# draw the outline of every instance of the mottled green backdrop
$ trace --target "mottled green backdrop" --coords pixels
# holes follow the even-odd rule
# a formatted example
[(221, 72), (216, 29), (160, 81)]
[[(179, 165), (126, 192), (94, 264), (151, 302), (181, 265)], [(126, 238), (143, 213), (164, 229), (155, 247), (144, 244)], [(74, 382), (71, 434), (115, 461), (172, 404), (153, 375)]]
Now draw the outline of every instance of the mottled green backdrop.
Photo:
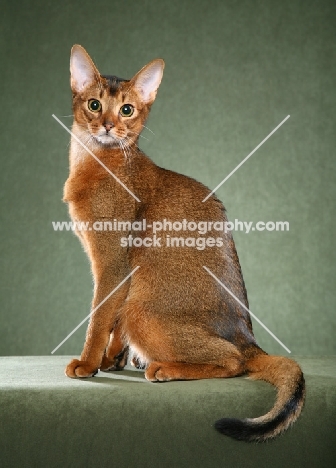
[[(69, 136), (52, 117), (53, 112), (70, 127), (71, 99), (69, 84), (69, 52), (74, 42), (83, 45), (96, 62), (101, 72), (130, 77), (150, 60), (161, 56), (166, 62), (164, 78), (148, 124), (155, 136), (147, 130), (141, 146), (157, 164), (194, 177), (213, 188), (223, 179), (289, 114), (289, 120), (216, 192), (227, 208), (229, 218), (247, 221), (289, 221), (290, 232), (238, 232), (234, 234), (248, 290), (251, 309), (296, 355), (316, 355), (335, 354), (335, 149), (336, 73), (335, 58), (336, 4), (334, 0), (146, 0), (50, 1), (4, 0), (1, 6), (1, 192), (0, 355), (19, 355), (48, 354), (89, 313), (92, 285), (88, 262), (77, 239), (69, 232), (53, 232), (51, 221), (68, 220), (67, 209), (61, 200), (63, 184), (67, 177)], [(272, 353), (287, 354), (256, 322), (255, 332), (262, 347)], [(78, 354), (81, 350), (85, 331), (82, 326), (57, 354)]]

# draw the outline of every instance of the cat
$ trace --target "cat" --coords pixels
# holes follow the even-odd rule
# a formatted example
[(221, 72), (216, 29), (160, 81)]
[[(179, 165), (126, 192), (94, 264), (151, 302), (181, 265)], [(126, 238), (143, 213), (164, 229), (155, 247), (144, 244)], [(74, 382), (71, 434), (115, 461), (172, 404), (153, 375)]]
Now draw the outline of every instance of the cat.
[[(76, 232), (90, 260), (94, 283), (93, 312), (89, 323), (84, 346), (80, 359), (73, 359), (66, 367), (66, 375), (71, 378), (93, 377), (99, 371), (122, 370), (131, 354), (133, 365), (145, 368), (145, 378), (153, 382), (194, 379), (225, 378), (247, 374), (253, 379), (261, 379), (277, 387), (277, 397), (274, 407), (263, 417), (242, 420), (227, 418), (221, 419), (214, 424), (219, 432), (236, 439), (247, 441), (265, 441), (285, 431), (298, 417), (304, 404), (305, 384), (301, 369), (295, 361), (284, 357), (270, 356), (256, 344), (249, 313), (202, 267), (206, 267), (248, 308), (248, 300), (240, 265), (231, 232), (213, 230), (214, 223), (227, 221), (225, 208), (215, 194), (202, 203), (211, 190), (194, 179), (157, 166), (138, 148), (138, 140), (156, 96), (163, 75), (164, 61), (158, 58), (147, 64), (130, 80), (100, 74), (87, 52), (79, 45), (74, 45), (71, 52), (70, 67), (74, 118), (70, 150), (70, 173), (64, 188), (64, 201), (68, 203), (71, 220), (98, 223), (122, 221), (129, 231), (89, 229)], [(153, 224), (159, 223), (188, 222), (199, 223), (210, 222), (212, 239), (181, 228), (178, 233), (179, 245), (166, 244), (174, 234), (168, 228), (153, 235)], [(207, 238), (205, 246), (195, 249), (197, 237)], [(134, 229), (140, 222), (147, 225), (142, 231)], [(144, 245), (145, 239), (152, 239), (153, 243)], [(137, 237), (138, 245), (129, 242)]]

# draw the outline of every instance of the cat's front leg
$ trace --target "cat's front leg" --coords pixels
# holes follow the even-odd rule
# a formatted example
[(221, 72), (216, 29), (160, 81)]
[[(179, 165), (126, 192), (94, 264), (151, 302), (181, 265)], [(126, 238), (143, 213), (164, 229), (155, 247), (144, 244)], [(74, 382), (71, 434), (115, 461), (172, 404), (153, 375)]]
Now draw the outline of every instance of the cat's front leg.
[(109, 341), (110, 334), (116, 320), (116, 312), (120, 307), (126, 297), (129, 286), (128, 282), (121, 287), (108, 299), (104, 302), (111, 289), (111, 278), (108, 274), (104, 281), (101, 280), (100, 284), (97, 288), (93, 302), (93, 313), (91, 317), (87, 331), (85, 343), (80, 359), (73, 359), (67, 366), (65, 370), (66, 375), (71, 378), (86, 378), (94, 376), (100, 368), (105, 350)]
[(92, 314), (87, 331), (85, 343), (80, 359), (73, 359), (67, 366), (65, 370), (66, 375), (71, 378), (86, 378), (94, 376), (97, 373), (101, 363), (103, 354), (109, 339), (110, 331), (113, 326), (113, 314), (111, 310), (111, 304), (104, 304)]

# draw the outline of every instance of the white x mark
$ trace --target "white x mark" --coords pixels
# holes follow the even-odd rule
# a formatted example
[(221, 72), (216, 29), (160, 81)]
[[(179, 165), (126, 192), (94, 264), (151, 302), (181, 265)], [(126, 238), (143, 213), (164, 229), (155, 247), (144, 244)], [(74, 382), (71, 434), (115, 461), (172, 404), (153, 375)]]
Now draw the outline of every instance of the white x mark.
[(269, 133), (269, 134), (260, 144), (243, 159), (240, 164), (238, 164), (234, 170), (212, 190), (212, 192), (207, 195), (202, 201), (203, 202), (204, 202), (220, 187), (243, 165), (269, 138), (273, 134), (282, 126), (285, 121), (289, 119), (290, 115), (288, 115), (273, 131)]

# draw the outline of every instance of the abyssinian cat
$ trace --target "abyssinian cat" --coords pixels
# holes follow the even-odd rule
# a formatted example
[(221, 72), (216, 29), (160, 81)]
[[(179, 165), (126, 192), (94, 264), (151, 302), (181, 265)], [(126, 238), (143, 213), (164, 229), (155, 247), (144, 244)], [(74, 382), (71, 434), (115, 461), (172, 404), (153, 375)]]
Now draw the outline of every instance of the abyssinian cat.
[[(68, 203), (71, 220), (98, 223), (121, 220), (129, 231), (89, 229), (76, 232), (91, 262), (94, 284), (93, 310), (80, 360), (73, 359), (66, 368), (66, 376), (73, 378), (92, 377), (98, 370), (107, 371), (120, 370), (126, 365), (129, 351), (133, 356), (133, 365), (145, 367), (145, 377), (154, 383), (177, 380), (233, 377), (248, 374), (251, 378), (264, 380), (277, 388), (277, 398), (274, 407), (262, 417), (241, 420), (228, 418), (218, 420), (214, 425), (218, 431), (239, 440), (250, 441), (264, 441), (281, 433), (298, 418), (304, 404), (305, 386), (302, 371), (296, 362), (284, 357), (270, 356), (258, 346), (254, 337), (249, 313), (202, 267), (206, 266), (247, 308), (248, 301), (240, 266), (231, 232), (213, 230), (216, 222), (223, 223), (227, 220), (224, 207), (215, 194), (202, 203), (211, 190), (192, 178), (158, 167), (138, 148), (138, 140), (156, 96), (163, 75), (164, 63), (161, 59), (154, 60), (144, 67), (130, 81), (100, 74), (86, 51), (79, 44), (72, 47), (70, 64), (74, 119), (72, 132), (88, 149), (83, 148), (76, 138), (72, 137), (70, 151), (70, 174), (64, 189), (64, 200)], [(210, 227), (206, 237), (186, 229), (205, 222)], [(173, 234), (168, 227), (179, 221), (179, 245), (169, 243)], [(166, 222), (166, 229), (153, 235), (153, 223)], [(203, 244), (196, 243), (199, 237), (206, 239)], [(129, 240), (136, 237), (136, 246)]]

